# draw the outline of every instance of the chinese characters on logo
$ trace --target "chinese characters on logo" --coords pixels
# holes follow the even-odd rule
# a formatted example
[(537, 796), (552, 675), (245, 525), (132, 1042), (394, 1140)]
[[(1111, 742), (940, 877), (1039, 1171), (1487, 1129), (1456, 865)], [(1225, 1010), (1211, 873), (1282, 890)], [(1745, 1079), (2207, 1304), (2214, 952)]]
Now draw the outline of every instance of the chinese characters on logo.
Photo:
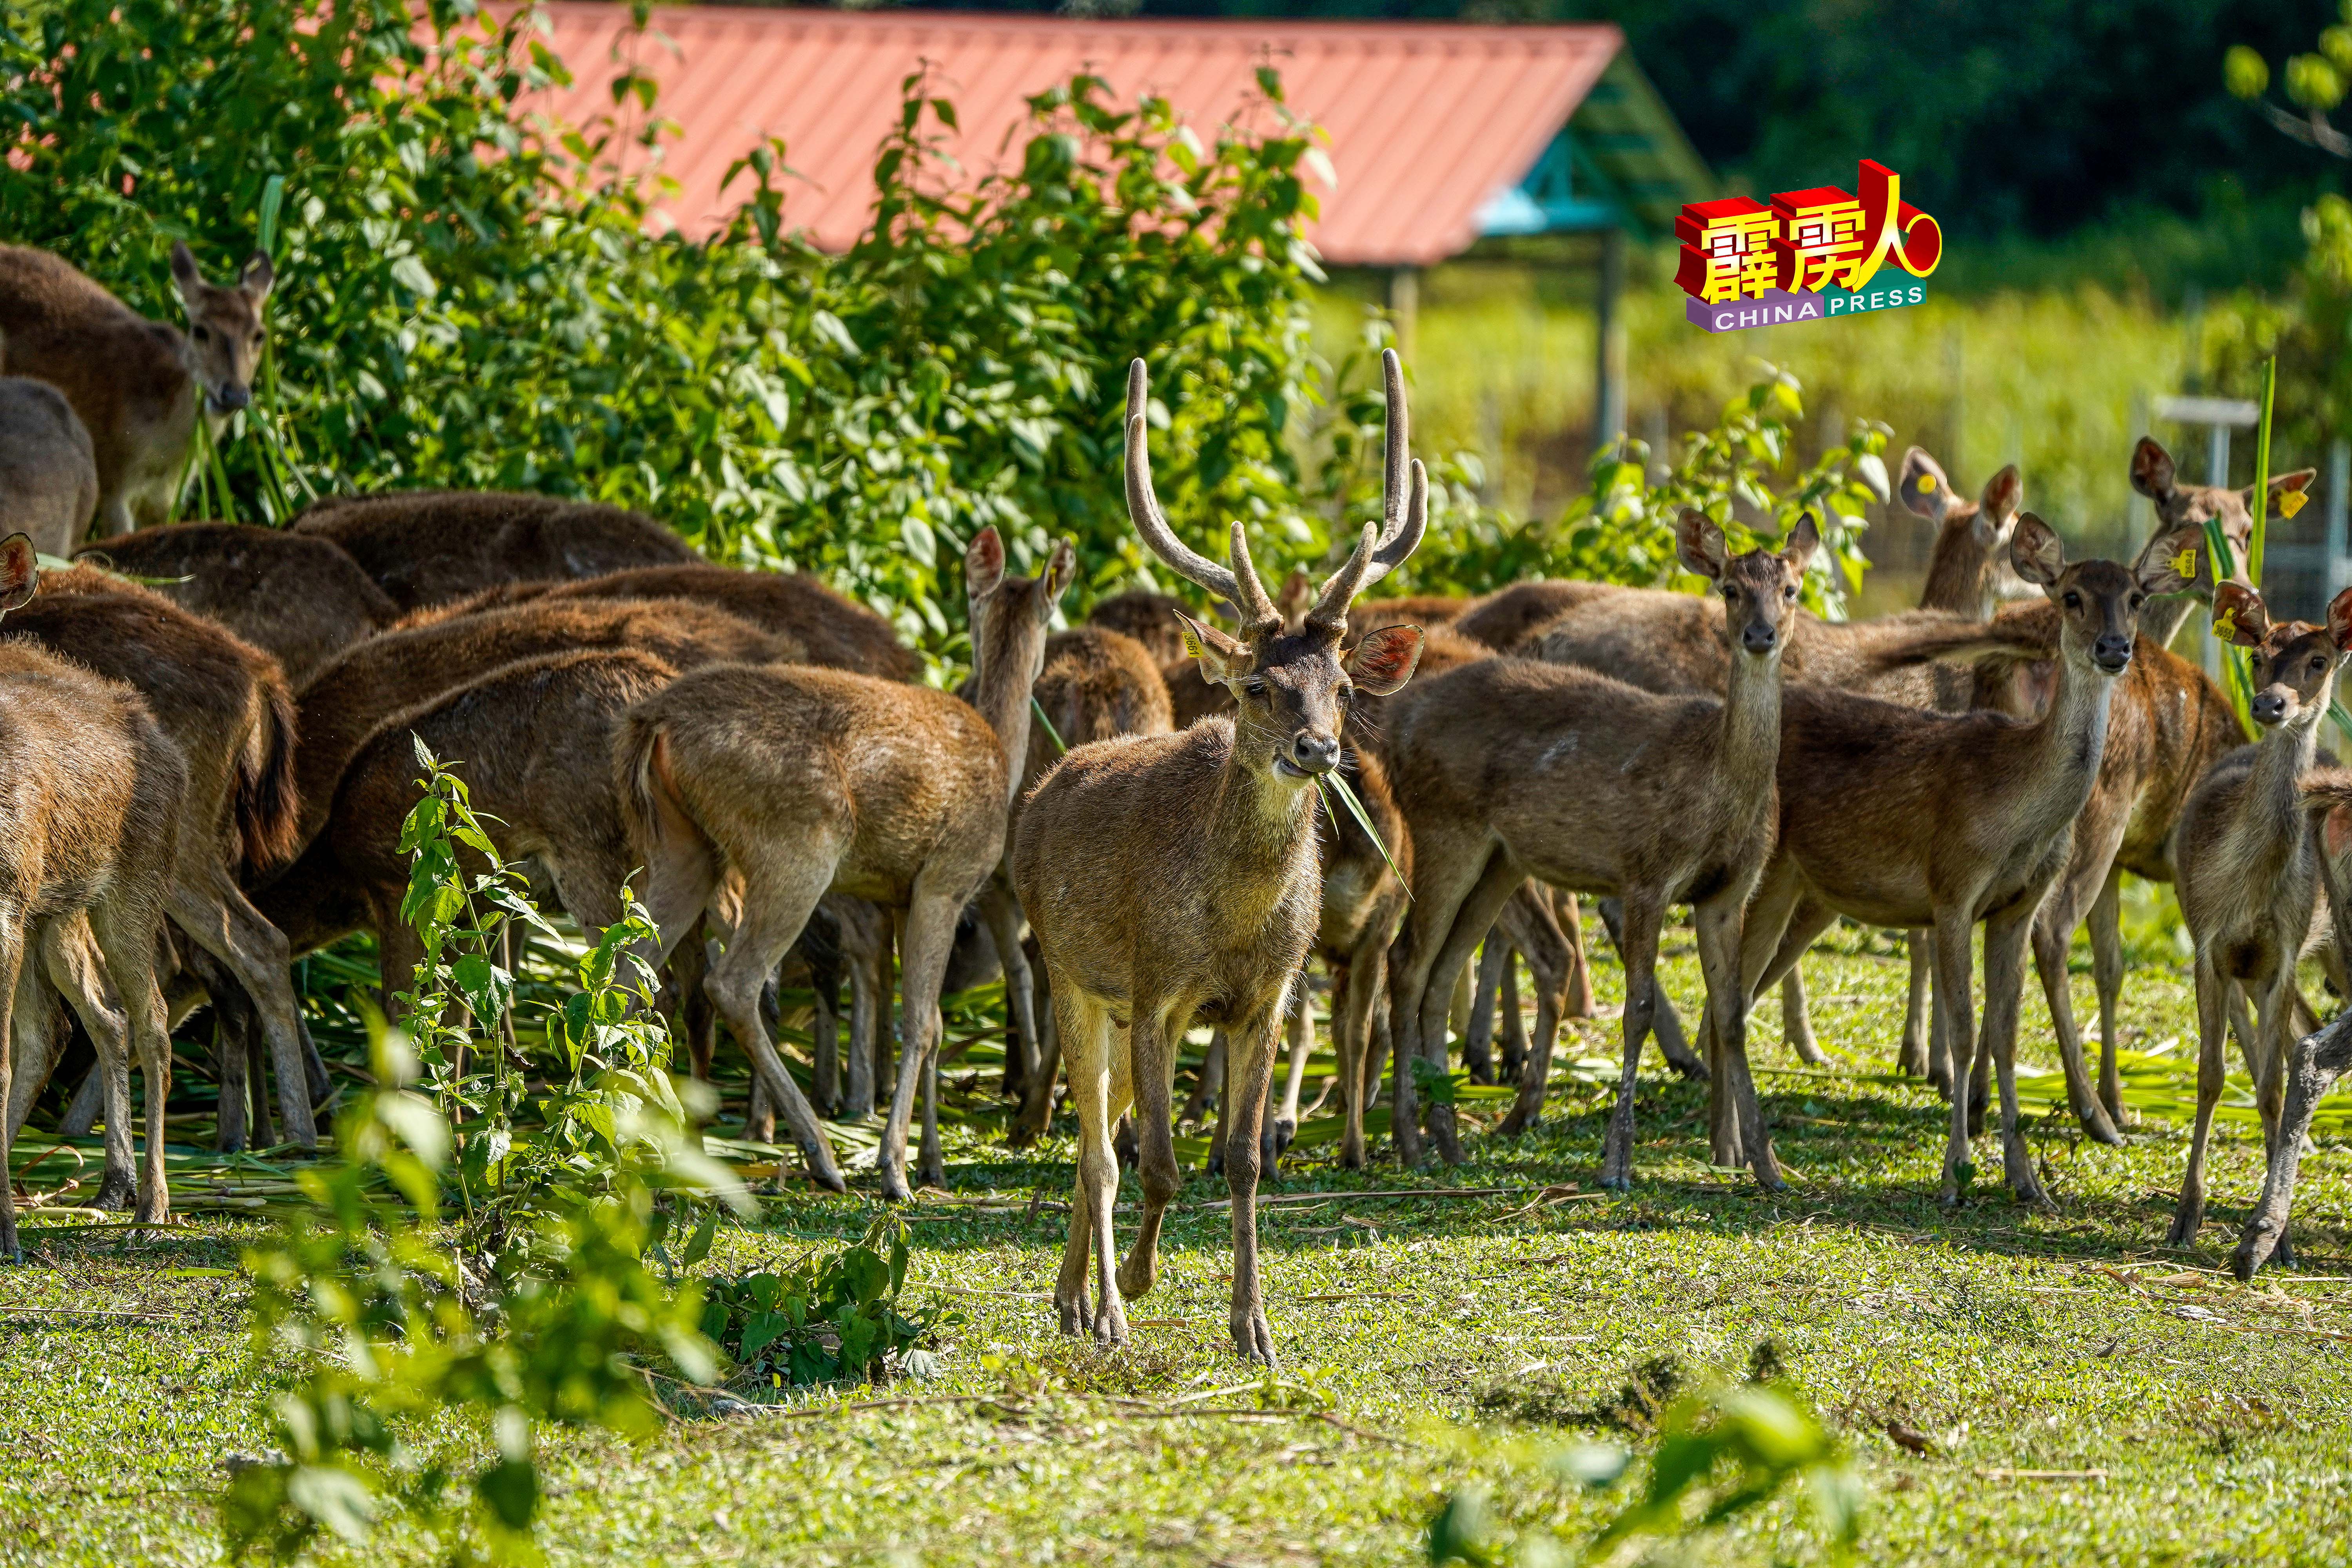
[[(1924, 290), (1900, 285), (1900, 275), (1921, 279), (1932, 274), (1941, 258), (1942, 235), (1936, 219), (1900, 199), (1900, 175), (1872, 160), (1859, 163), (1859, 195), (1833, 185), (1779, 194), (1769, 205), (1743, 196), (1685, 205), (1675, 226), (1681, 244), (1677, 282), (1692, 298), (1691, 319), (1712, 331), (1841, 314), (1919, 302)], [(1864, 295), (1884, 268), (1897, 275), (1897, 287)], [(1769, 310), (1732, 311), (1706, 309), (1763, 300)]]

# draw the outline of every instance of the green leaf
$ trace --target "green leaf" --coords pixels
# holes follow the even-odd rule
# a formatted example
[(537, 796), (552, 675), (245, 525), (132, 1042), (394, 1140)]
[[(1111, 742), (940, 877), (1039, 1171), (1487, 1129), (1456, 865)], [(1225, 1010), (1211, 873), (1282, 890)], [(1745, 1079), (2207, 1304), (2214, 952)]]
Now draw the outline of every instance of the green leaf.
[(509, 1530), (520, 1532), (530, 1528), (536, 1513), (541, 1495), (537, 1467), (528, 1459), (507, 1459), (483, 1471), (476, 1479), (476, 1490), (500, 1523)]
[(691, 1235), (682, 1256), (683, 1266), (690, 1268), (701, 1262), (709, 1254), (713, 1244), (719, 1216), (717, 1208), (708, 1210)]

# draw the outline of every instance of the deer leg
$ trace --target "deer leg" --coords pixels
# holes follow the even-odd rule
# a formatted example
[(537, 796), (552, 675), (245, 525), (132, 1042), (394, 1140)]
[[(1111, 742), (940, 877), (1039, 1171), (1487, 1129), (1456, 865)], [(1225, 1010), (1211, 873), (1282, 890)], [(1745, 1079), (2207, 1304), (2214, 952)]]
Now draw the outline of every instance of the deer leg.
[(845, 1119), (860, 1121), (870, 1120), (875, 1107), (877, 1064), (883, 1048), (877, 1034), (887, 1027), (877, 998), (870, 963), (853, 958), (850, 963), (851, 1005), (848, 1029), (848, 1053), (842, 1114)]
[[(1524, 1071), (1528, 1058), (1528, 1036), (1518, 987), (1518, 965), (1515, 956), (1507, 953), (1502, 967), (1497, 1006), (1502, 1032), (1499, 1068), (1501, 1079), (1516, 1083)], [(1543, 987), (1538, 1002), (1539, 1011), (1549, 1004), (1556, 1019), (1559, 1007), (1550, 987)]]
[(1496, 929), (1490, 931), (1481, 947), (1473, 996), (1468, 1014), (1468, 1026), (1463, 1037), (1463, 1058), (1473, 1081), (1484, 1085), (1496, 1081), (1492, 1051), (1502, 977), (1511, 960), (1511, 946), (1499, 923)]
[(139, 1175), (133, 1145), (129, 1073), (134, 1046), (118, 1000), (103, 973), (101, 959), (85, 917), (78, 914), (45, 921), (36, 933), (39, 964), (58, 994), (69, 1002), (99, 1058), (92, 1079), (99, 1086), (105, 1122), (103, 1174), (90, 1206), (110, 1211), (134, 1207)]
[(1926, 929), (1912, 929), (1906, 933), (1909, 973), (1905, 1018), (1895, 1071), (1905, 1076), (1926, 1077), (1929, 1072), (1927, 1035), (1932, 956), (1929, 951), (1930, 933)]
[[(1392, 1083), (1391, 1131), (1400, 1163), (1410, 1167), (1420, 1161), (1421, 1144), (1411, 1063), (1422, 1057), (1421, 1036), (1433, 1023), (1423, 1016), (1434, 1005), (1434, 1029), (1443, 1030), (1444, 998), (1451, 992), (1451, 975), (1438, 968), (1439, 956), (1458, 923), (1464, 923), (1463, 906), (1502, 858), (1480, 838), (1467, 843), (1441, 843), (1433, 831), (1415, 857), (1412, 898), (1392, 943), (1389, 958), (1390, 1021), (1395, 1056)], [(1469, 941), (1474, 946), (1488, 927), (1474, 927)], [(1433, 1000), (1429, 994), (1442, 985), (1443, 991)]]
[(318, 1137), (290, 975), (291, 952), (285, 936), (253, 907), (223, 864), (214, 863), (205, 885), (196, 886), (177, 876), (166, 890), (166, 911), (173, 924), (225, 967), (246, 994), (264, 1036), (278, 1084), (280, 1112), (286, 1141), (304, 1149), (316, 1148)]
[[(2291, 949), (2262, 996), (2257, 1026), (2262, 1047), (2263, 1067), (2254, 1079), (2255, 1096), (2263, 1124), (2267, 1172), (2269, 1163), (2277, 1160), (2284, 1122), (2286, 1066), (2294, 1050), (2294, 1028), (2295, 1004), (2301, 1001)], [(2275, 1258), (2284, 1266), (2294, 1266), (2294, 1249), (2284, 1220), (2273, 1240)]]
[(1143, 1206), (1137, 1237), (1117, 1277), (1118, 1295), (1131, 1301), (1147, 1294), (1154, 1282), (1160, 1238), (1166, 1209), (1181, 1189), (1183, 1177), (1176, 1161), (1170, 1109), (1175, 1064), (1173, 1044), (1183, 1020), (1140, 1011), (1132, 1018), (1129, 1051), (1113, 1054), (1113, 1100), (1118, 1100), (1117, 1058), (1130, 1060), (1131, 1091), (1136, 1111), (1138, 1169), (1143, 1194)]
[(1051, 1006), (1051, 980), (1042, 963), (1030, 964), (1036, 994), (1031, 1010), (1040, 1027), (1036, 1065), (1024, 1088), (1024, 1098), (1007, 1135), (1007, 1143), (1014, 1148), (1026, 1147), (1050, 1127), (1061, 1062), (1058, 1014)]
[[(1600, 1183), (1604, 1187), (1623, 1193), (1632, 1186), (1635, 1095), (1640, 1056), (1655, 1012), (1655, 958), (1662, 910), (1649, 889), (1629, 890), (1622, 896), (1620, 952), (1625, 965), (1626, 999), (1622, 1022), (1622, 1057), (1618, 1091), (1606, 1133)], [(1725, 1079), (1718, 1073), (1713, 1080), (1719, 1089)]]
[[(1938, 911), (1934, 941), (1937, 967), (1935, 993), (1953, 1056), (1951, 1069), (1956, 1086), (1968, 1081), (1967, 1051), (1976, 1037), (1973, 1020), (1971, 926), (1966, 905)], [(1947, 1208), (1960, 1203), (1964, 1182), (1973, 1179), (1969, 1095), (1964, 1091), (1955, 1093), (1940, 1196)]]
[(1018, 1037), (1017, 1048), (1006, 1053), (1003, 1090), (1006, 1097), (1021, 1099), (1027, 1080), (1037, 1069), (1038, 1040), (1032, 979), (1022, 944), (1023, 916), (1017, 900), (1001, 869), (982, 890), (978, 908), (1000, 958), (1012, 1025)]
[(2026, 949), (2034, 933), (2036, 908), (2027, 905), (1998, 913), (1986, 921), (1984, 1037), (1978, 1054), (1991, 1057), (2000, 1100), (2000, 1131), (2005, 1178), (2018, 1202), (2046, 1210), (2054, 1206), (2037, 1177), (2019, 1122), (2014, 1058)]
[(2102, 1038), (2098, 1093), (2111, 1123), (2119, 1129), (2136, 1121), (2121, 1104), (2117, 1053), (2119, 1034), (2117, 1016), (2126, 960), (2120, 932), (2120, 867), (2112, 865), (2088, 915)]
[[(941, 1032), (939, 996), (964, 899), (941, 896), (926, 874), (919, 874), (906, 919), (901, 970), (901, 1051), (895, 1089), (882, 1140), (880, 1164), (885, 1198), (901, 1202), (912, 1196), (905, 1177), (906, 1150), (918, 1079), (935, 1075)], [(945, 1186), (945, 1174), (937, 1129), (935, 1089), (926, 1092), (921, 1159), (917, 1177), (928, 1184)]]
[(1225, 1178), (1230, 1196), (1234, 1253), (1233, 1288), (1229, 1321), (1236, 1350), (1243, 1360), (1275, 1368), (1278, 1363), (1264, 1308), (1257, 1250), (1255, 1200), (1260, 1162), (1258, 1132), (1269, 1088), (1283, 1008), (1280, 999), (1265, 1016), (1244, 1021), (1234, 1032), (1232, 1047), (1237, 1051), (1225, 1119)]
[(2198, 1103), (2189, 1157), (2176, 1214), (2167, 1236), (2168, 1245), (2178, 1247), (2192, 1247), (2202, 1224), (2206, 1193), (2205, 1167), (2214, 1110), (2223, 1089), (2229, 994), (2236, 984), (2221, 973), (2211, 955), (2200, 950), (2196, 958), (2195, 975), (2199, 1017), (2199, 1057)]
[[(26, 915), (16, 909), (0, 909), (0, 1107), (13, 1103), (13, 1014), (26, 925)], [(19, 1243), (14, 1196), (14, 1182), (9, 1160), (14, 1142), (13, 1118), (0, 1117), (0, 1262), (20, 1264), (25, 1260)]]
[(1811, 1026), (1801, 967), (1792, 968), (1780, 983), (1784, 1039), (1805, 1065), (1816, 1067), (1826, 1066), (1829, 1060), (1819, 1047)]
[(715, 1019), (705, 987), (709, 964), (704, 926), (698, 921), (672, 946), (664, 963), (665, 982), (656, 1000), (670, 1016), (674, 1032), (687, 1045), (690, 1074), (696, 1080), (709, 1081), (715, 1052)]
[(1198, 1127), (1205, 1121), (1210, 1110), (1219, 1103), (1226, 1065), (1226, 1037), (1223, 1028), (1213, 1032), (1192, 1089), (1178, 1119), (1183, 1124)]
[(206, 987), (213, 1014), (214, 1057), (219, 1083), (215, 1148), (223, 1152), (239, 1152), (249, 1147), (248, 1110), (257, 1100), (265, 1102), (248, 1080), (260, 1052), (251, 1005), (241, 987), (224, 983), (216, 991), (207, 980)]
[(1562, 892), (1556, 900), (1557, 915), (1571, 956), (1571, 969), (1562, 1005), (1563, 1017), (1580, 1018), (1591, 1017), (1596, 1008), (1577, 894)]
[[(1661, 992), (1656, 999), (1656, 1012), (1652, 1027), (1660, 1050), (1671, 1068), (1685, 1079), (1706, 1082), (1709, 1067), (1701, 1056), (1693, 1052), (1670, 999)], [(1612, 942), (1622, 955), (1622, 916), (1619, 900), (1602, 899), (1595, 901)]]
[(790, 865), (773, 864), (761, 868), (761, 885), (745, 900), (742, 916), (725, 951), (704, 981), (717, 1013), (751, 1058), (755, 1071), (787, 1123), (817, 1184), (834, 1192), (847, 1190), (828, 1139), (813, 1109), (790, 1075), (760, 1016), (761, 991), (801, 931), (830, 878), (838, 855), (825, 853), (831, 846), (807, 845), (805, 858)]
[[(113, 994), (126, 1019), (129, 1038), (142, 1067), (145, 1100), (145, 1146), (135, 1218), (142, 1225), (163, 1224), (169, 1216), (169, 1202), (164, 1146), (167, 1105), (171, 1077), (171, 1053), (165, 1010), (153, 970), (158, 932), (152, 920), (124, 921), (114, 908), (102, 901), (89, 911), (77, 936), (94, 942)], [(298, 1047), (291, 1063), (297, 1099), (308, 1111), (308, 1090)]]
[(1373, 1039), (1375, 1012), (1386, 991), (1385, 952), (1379, 927), (1368, 931), (1348, 963), (1334, 975), (1331, 1008), (1331, 1023), (1342, 1123), (1339, 1161), (1344, 1169), (1362, 1170), (1367, 1158), (1363, 1124), (1363, 1113), (1370, 1097), (1366, 1081), (1367, 1071), (1377, 1072), (1377, 1063), (1369, 1061)]
[(2352, 1065), (2352, 1008), (2348, 1008), (2326, 1026), (2297, 1043), (2286, 1086), (2284, 1107), (2277, 1134), (2272, 1141), (2262, 1194), (2245, 1226), (2231, 1259), (2232, 1271), (2242, 1280), (2250, 1279), (2270, 1258), (2287, 1231), (2302, 1151), (2318, 1105)]
[(1748, 996), (1741, 974), (1744, 896), (1733, 894), (1694, 906), (1694, 928), (1706, 984), (1708, 1017), (1725, 1070), (1716, 1090), (1733, 1102), (1742, 1148), (1762, 1190), (1774, 1193), (1785, 1188), (1764, 1121), (1747, 1052)]
[[(1276, 1161), (1296, 1136), (1303, 1083), (1315, 1044), (1311, 1010), (1311, 991), (1304, 972), (1293, 983), (1292, 1005), (1286, 1018), (1289, 1048), (1286, 1081), (1281, 1109), (1273, 1118), (1269, 1130), (1268, 1159)], [(1339, 1011), (1336, 994), (1333, 1016), (1336, 1022)], [(1341, 982), (1335, 979), (1335, 992)]]
[[(1751, 1015), (1759, 996), (1798, 963), (1816, 938), (1834, 921), (1834, 912), (1820, 901), (1803, 896), (1801, 878), (1792, 862), (1769, 865), (1743, 921), (1740, 943), (1739, 972), (1744, 1001)], [(1704, 1027), (1708, 1040), (1710, 1163), (1724, 1168), (1738, 1168), (1750, 1163), (1736, 1096), (1726, 1092), (1722, 1074), (1730, 1068), (1723, 1041), (1713, 1027), (1711, 1012)]]
[(62, 998), (43, 982), (38, 963), (21, 964), (11, 1018), (12, 1037), (6, 1042), (12, 1058), (13, 1079), (5, 1105), (5, 1127), (10, 1138), (20, 1135), (37, 1097), (49, 1081), (70, 1042), (70, 1026), (63, 1013)]
[[(2114, 851), (2098, 854), (2099, 846), (2078, 844), (2074, 859), (2032, 920), (2032, 954), (2059, 1046), (2071, 1109), (2085, 1133), (2095, 1142), (2119, 1147), (2123, 1141), (2099, 1099), (2086, 1068), (2084, 1050), (2071, 1004), (2067, 958), (2087, 897), (2107, 881)], [(2112, 837), (2119, 844), (2123, 824), (2117, 823)], [(1988, 991), (1987, 1009), (1990, 1018), (1992, 1000)], [(1988, 958), (1988, 986), (1992, 967)], [(2087, 831), (2078, 823), (2077, 833)]]
[[(1442, 1076), (1449, 1063), (1449, 1040), (1445, 1031), (1447, 997), (1468, 974), (1469, 961), (1479, 942), (1492, 930), (1504, 907), (1527, 880), (1525, 873), (1500, 853), (1494, 855), (1456, 912), (1443, 946), (1438, 951), (1430, 985), (1423, 993), (1419, 1045), (1425, 1059)], [(1460, 1164), (1464, 1157), (1455, 1133), (1454, 1107), (1439, 1101), (1428, 1107), (1427, 1122), (1431, 1141), (1447, 1165)], [(1408, 1067), (1402, 1077), (1412, 1077)]]
[[(1567, 986), (1571, 960), (1565, 934), (1550, 918), (1549, 899), (1523, 900), (1517, 896), (1507, 905), (1497, 925), (1528, 963), (1538, 1003), (1537, 1038), (1531, 1047), (1523, 1040), (1517, 1050), (1518, 1059), (1511, 1079), (1517, 1087), (1513, 1106), (1496, 1131), (1515, 1136), (1534, 1126), (1540, 1116), (1557, 1039), (1560, 994)], [(1507, 1023), (1517, 1012), (1515, 967), (1507, 958), (1502, 975)]]
[[(1094, 1327), (1125, 1328), (1108, 1264), (1113, 1240), (1110, 1226), (1118, 1173), (1110, 1142), (1112, 1026), (1108, 1009), (1065, 977), (1052, 981), (1052, 998), (1062, 1039), (1072, 1107), (1078, 1121), (1077, 1155), (1069, 1233), (1055, 1292), (1060, 1331), (1075, 1338)], [(1089, 1319), (1087, 1276), (1098, 1250), (1103, 1260), (1097, 1299), (1106, 1297), (1103, 1318)]]

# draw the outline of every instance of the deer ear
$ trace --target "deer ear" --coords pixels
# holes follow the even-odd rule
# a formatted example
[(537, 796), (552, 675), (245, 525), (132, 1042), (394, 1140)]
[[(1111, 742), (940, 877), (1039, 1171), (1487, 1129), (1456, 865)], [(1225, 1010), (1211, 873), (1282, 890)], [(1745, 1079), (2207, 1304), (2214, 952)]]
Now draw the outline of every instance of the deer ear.
[(2020, 515), (2011, 538), (2011, 564), (2022, 579), (2046, 590), (2055, 584), (2065, 568), (2063, 547), (2053, 530), (2035, 514), (2025, 511)]
[[(2280, 517), (2293, 518), (2307, 501), (2306, 489), (2317, 473), (2313, 468), (2272, 477), (2268, 485), (2272, 510)], [(2250, 512), (2252, 505), (2252, 486), (2242, 491)]]
[(171, 252), (170, 266), (174, 284), (184, 303), (194, 305), (198, 292), (205, 285), (194, 258), (184, 242), (175, 240)]
[(251, 303), (257, 306), (265, 302), (274, 286), (274, 267), (268, 254), (257, 249), (246, 266), (240, 279), (240, 289)]
[(1675, 531), (1678, 558), (1686, 569), (1713, 582), (1719, 579), (1727, 563), (1728, 551), (1720, 527), (1700, 511), (1687, 508), (1680, 514)]
[(2200, 566), (2209, 552), (2209, 542), (2201, 527), (2189, 526), (2159, 533), (2144, 547), (2133, 569), (2143, 591), (2153, 595), (2176, 595), (2191, 591), (2200, 578)]
[(1202, 623), (1180, 610), (1174, 612), (1179, 621), (1186, 654), (1198, 664), (1203, 679), (1215, 685), (1237, 679), (1245, 672), (1251, 658), (1246, 647), (1221, 630)]
[(975, 535), (967, 549), (965, 562), (968, 594), (972, 601), (976, 602), (992, 594), (1002, 583), (1005, 568), (1005, 558), (1003, 542), (992, 524)]
[(1953, 498), (1949, 480), (1935, 459), (1916, 445), (1908, 448), (1904, 456), (1896, 490), (1907, 510), (1930, 520), (1940, 521), (1949, 508)]
[(1038, 597), (1037, 608), (1040, 620), (1050, 620), (1060, 599), (1074, 581), (1076, 570), (1076, 553), (1074, 541), (1065, 538), (1055, 542), (1041, 578), (1042, 592)]
[(1801, 516), (1790, 532), (1780, 552), (1780, 558), (1799, 578), (1802, 577), (1821, 542), (1820, 531), (1813, 514), (1809, 512)]
[(2328, 605), (2326, 620), (2326, 630), (2332, 641), (2339, 651), (2352, 651), (2352, 588), (2347, 588), (2335, 596)]
[(2007, 465), (1989, 480), (1982, 493), (1975, 524), (1988, 544), (2011, 529), (2021, 503), (2021, 479), (2015, 465)]
[(2212, 630), (2218, 640), (2247, 647), (2261, 647), (2271, 626), (2266, 605), (2256, 591), (2231, 581), (2219, 585), (2214, 597)]
[(1388, 695), (1402, 688), (1412, 674), (1424, 646), (1423, 633), (1418, 626), (1391, 626), (1370, 631), (1343, 660), (1343, 666), (1361, 691), (1377, 696)]
[(20, 608), (33, 598), (38, 583), (39, 572), (35, 546), (26, 532), (17, 531), (0, 541), (0, 613)]
[(2160, 501), (2175, 489), (2175, 468), (2173, 459), (2162, 446), (2150, 437), (2143, 437), (2137, 444), (2131, 459), (2130, 475), (2132, 488), (2140, 494)]

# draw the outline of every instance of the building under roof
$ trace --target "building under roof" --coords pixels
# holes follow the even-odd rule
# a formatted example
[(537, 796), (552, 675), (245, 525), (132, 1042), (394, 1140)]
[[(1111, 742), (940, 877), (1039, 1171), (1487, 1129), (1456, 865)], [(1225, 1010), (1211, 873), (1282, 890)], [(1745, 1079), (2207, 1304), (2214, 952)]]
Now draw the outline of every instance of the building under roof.
[(657, 113), (679, 126), (661, 165), (679, 187), (657, 216), (696, 237), (716, 231), (743, 197), (720, 186), (728, 166), (767, 136), (782, 137), (794, 181), (786, 187), (785, 219), (824, 249), (847, 249), (870, 220), (872, 161), (898, 114), (902, 79), (928, 61), (937, 95), (955, 104), (960, 130), (946, 148), (968, 170), (1018, 159), (1028, 97), (1087, 70), (1104, 78), (1118, 100), (1160, 94), (1204, 135), (1249, 110), (1261, 63), (1280, 70), (1286, 102), (1326, 132), (1331, 175), (1309, 237), (1328, 264), (1391, 269), (1392, 303), (1410, 322), (1415, 270), (1459, 254), (1483, 237), (1572, 232), (1600, 235), (1602, 364), (1597, 424), (1604, 438), (1622, 428), (1622, 373), (1609, 361), (1623, 235), (1664, 237), (1682, 205), (1718, 194), (1714, 181), (1612, 26), (1518, 26), (1269, 20), (1138, 20), (915, 11), (866, 12), (714, 5), (655, 10), (647, 33), (635, 30), (629, 5), (559, 0), (546, 5), (555, 51), (576, 79), (545, 106), (568, 122), (615, 114), (610, 80), (626, 68), (658, 82)]

